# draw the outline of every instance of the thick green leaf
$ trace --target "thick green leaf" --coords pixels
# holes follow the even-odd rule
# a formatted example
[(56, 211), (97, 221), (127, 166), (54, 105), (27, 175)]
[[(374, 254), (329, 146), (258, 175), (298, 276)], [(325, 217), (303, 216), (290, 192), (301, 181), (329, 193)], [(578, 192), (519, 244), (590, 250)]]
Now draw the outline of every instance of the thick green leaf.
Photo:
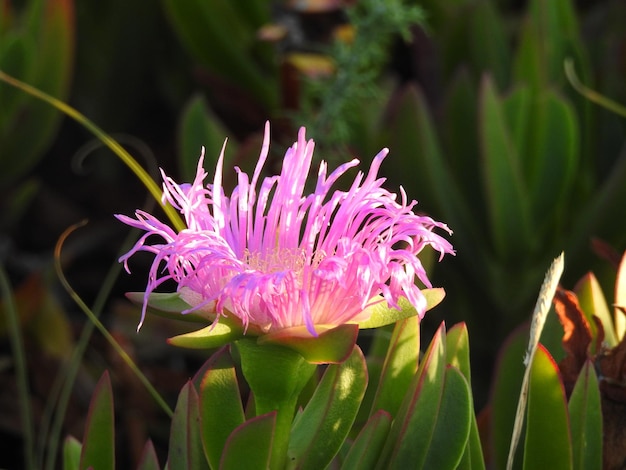
[(188, 382), (180, 392), (171, 425), (168, 458), (169, 470), (193, 470), (208, 469), (209, 466), (203, 450), (200, 421), (199, 397), (192, 383)]
[[(455, 325), (447, 332), (446, 341), (447, 363), (457, 368), (465, 378), (470, 387), (470, 395), (471, 393), (471, 376), (469, 346), (469, 338), (467, 326), (464, 322)], [(471, 414), (470, 433), (464, 455), (458, 469), (478, 469), (483, 470), (485, 466), (481, 443), (472, 400), (471, 405)]]
[(108, 372), (105, 371), (97, 384), (92, 396), (87, 417), (80, 460), (80, 470), (86, 470), (91, 467), (106, 470), (115, 468), (114, 410), (111, 384)]
[(345, 362), (328, 366), (316, 390), (306, 407), (294, 420), (288, 450), (288, 468), (309, 469), (315, 470), (325, 468), (332, 460), (341, 447), (352, 426), (364, 395), (367, 384), (367, 371), (363, 355), (359, 347), (354, 347), (352, 354)]
[(315, 325), (318, 336), (313, 338), (307, 328), (303, 326), (288, 328), (260, 336), (258, 340), (258, 344), (273, 344), (286, 347), (298, 352), (309, 362), (313, 364), (341, 363), (349, 356), (356, 342), (359, 327), (355, 324), (346, 324), (338, 326)]
[(578, 168), (580, 135), (578, 121), (573, 106), (554, 91), (548, 90), (535, 95), (531, 116), (529, 142), (527, 151), (523, 156), (533, 208), (533, 219), (540, 228), (547, 224), (561, 221), (554, 216), (564, 211), (569, 200)]
[(232, 342), (242, 337), (244, 332), (238, 326), (234, 326), (224, 319), (220, 319), (220, 321), (201, 329), (189, 333), (181, 334), (167, 339), (168, 343), (175, 346), (193, 349), (207, 349), (216, 348)]
[[(226, 130), (208, 108), (202, 95), (193, 96), (186, 105), (182, 113), (179, 130), (179, 147), (178, 160), (183, 181), (192, 181), (195, 177), (199, 157), (202, 147), (204, 147), (204, 167), (210, 176), (212, 175), (228, 134)], [(225, 150), (226, 155), (234, 155), (237, 148), (236, 142), (229, 140)], [(225, 167), (229, 167), (227, 158), (225, 158)]]
[(394, 418), (399, 409), (416, 372), (418, 367), (420, 350), (419, 319), (414, 316), (396, 323), (388, 349), (373, 404), (370, 413), (371, 417), (380, 410), (384, 410)]
[(80, 458), (82, 446), (78, 440), (72, 436), (67, 436), (64, 442), (63, 449), (63, 470), (79, 470), (80, 466)]
[(234, 429), (244, 423), (245, 419), (239, 387), (234, 364), (227, 348), (224, 348), (212, 355), (209, 361), (207, 370), (202, 380), (200, 388), (200, 406), (202, 439), (206, 456), (212, 468), (218, 468), (225, 444)]
[[(597, 338), (597, 327), (596, 323), (593, 319), (594, 316), (600, 320), (604, 331), (604, 340), (609, 348), (616, 346), (618, 342), (612, 316), (601, 287), (597, 279), (593, 273), (589, 272), (579, 280), (574, 289), (578, 299), (579, 304), (589, 324), (594, 340)], [(591, 353), (595, 353), (595, 343), (591, 344), (592, 349)]]
[(490, 78), (486, 75), (481, 86), (479, 122), (480, 139), (483, 161), (483, 184), (488, 205), (490, 230), (496, 252), (501, 258), (508, 259), (519, 257), (520, 251), (527, 251), (533, 240), (530, 228), (530, 202), (528, 192), (523, 179), (519, 157), (515, 148), (508, 128), (502, 103)]
[(221, 470), (239, 470), (244, 469), (257, 470), (265, 470), (270, 468), (270, 460), (276, 420), (276, 412), (272, 412), (250, 419), (234, 430), (225, 445), (221, 462), (219, 468)]
[(151, 440), (148, 440), (145, 445), (136, 470), (160, 470), (160, 467), (157, 455), (153, 444)]
[(374, 469), (378, 461), (380, 454), (383, 449), (392, 421), (392, 417), (384, 410), (379, 410), (372, 415), (355, 440), (342, 464), (342, 469), (349, 470), (355, 469), (364, 470)]
[[(178, 320), (202, 323), (206, 324), (208, 320), (206, 317), (196, 313), (181, 314), (181, 312), (189, 309), (192, 307), (181, 299), (179, 292), (163, 293), (152, 292), (148, 298), (148, 312), (169, 318)], [(144, 301), (144, 292), (127, 292), (126, 297), (134, 303), (138, 305), (143, 305)]]
[(549, 468), (555, 470), (572, 468), (572, 451), (568, 411), (564, 387), (559, 375), (558, 367), (546, 349), (540, 344), (532, 360), (529, 388), (523, 465), (525, 469)]
[[(393, 309), (384, 301), (379, 302), (367, 309), (372, 313), (369, 319), (359, 323), (359, 329), (377, 328), (394, 323), (401, 320), (417, 315), (417, 310), (404, 298), (400, 298), (398, 303), (401, 308), (400, 310)], [(424, 289), (421, 291), (425, 298), (427, 303), (427, 310), (430, 310), (441, 302), (445, 296), (445, 290), (442, 288), (432, 288), (430, 289)]]
[(444, 386), (446, 353), (444, 340), (445, 328), (443, 323), (436, 332), (427, 350), (399, 411), (390, 431), (384, 451), (379, 460), (378, 468), (403, 469), (408, 468), (422, 468), (425, 460), (434, 431)]
[(573, 470), (598, 470), (602, 468), (603, 434), (601, 398), (597, 376), (592, 361), (587, 361), (581, 370), (568, 404), (572, 438)]
[[(495, 369), (494, 379), (492, 385), (490, 401), (491, 405), (490, 436), (493, 455), (494, 468), (502, 469), (506, 468), (507, 461), (520, 391), (525, 370), (523, 362), (528, 340), (528, 325), (514, 331), (507, 339), (498, 354)], [(518, 446), (516, 455), (514, 468), (521, 468), (521, 451), (521, 446)]]
[[(470, 389), (467, 381), (459, 370), (452, 366), (447, 366), (441, 400), (437, 410), (437, 419), (427, 451), (422, 469), (454, 470), (460, 462), (464, 454), (470, 433), (473, 415)], [(406, 460), (402, 468), (409, 468), (411, 460)]]

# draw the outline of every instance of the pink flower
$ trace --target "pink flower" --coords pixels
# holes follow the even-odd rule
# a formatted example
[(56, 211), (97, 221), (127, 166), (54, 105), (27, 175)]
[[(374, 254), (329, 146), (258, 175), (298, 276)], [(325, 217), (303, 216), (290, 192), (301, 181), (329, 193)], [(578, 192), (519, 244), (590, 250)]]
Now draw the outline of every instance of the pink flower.
[(144, 211), (136, 211), (136, 219), (121, 215), (117, 216), (123, 223), (146, 231), (133, 248), (121, 258), (128, 270), (127, 260), (138, 251), (147, 251), (155, 254), (144, 299), (143, 320), (149, 295), (164, 281), (171, 279), (178, 283), (178, 294), (191, 307), (184, 312), (206, 312), (218, 321), (221, 316), (236, 316), (246, 328), (252, 327), (256, 332), (267, 333), (304, 325), (311, 335), (316, 336), (316, 325), (331, 327), (364, 321), (368, 318), (367, 307), (384, 300), (395, 308), (400, 297), (406, 297), (422, 317), (427, 304), (415, 280), (429, 288), (431, 284), (417, 255), (428, 244), (440, 253), (440, 259), (446, 253), (454, 253), (451, 244), (433, 230), (437, 228), (452, 233), (445, 224), (414, 213), (415, 201), (407, 202), (407, 196), (401, 188), (401, 198), (381, 187), (385, 180), (376, 175), (388, 151), (384, 149), (375, 157), (367, 175), (360, 171), (348, 191), (332, 190), (333, 185), (346, 171), (359, 163), (357, 159), (341, 165), (328, 176), (326, 162), (320, 164), (316, 186), (311, 194), (304, 195), (305, 185), (312, 161), (314, 141), (305, 139), (305, 128), (300, 129), (297, 142), (285, 153), (281, 175), (259, 179), (269, 151), (269, 127), (268, 123), (260, 156), (252, 179), (237, 168), (238, 183), (230, 196), (226, 196), (222, 187), (223, 149), (216, 168), (213, 183), (204, 186), (203, 154), (200, 159), (193, 184), (177, 184), (163, 173), (164, 185), (163, 199), (173, 205), (184, 217), (187, 227), (179, 233)]

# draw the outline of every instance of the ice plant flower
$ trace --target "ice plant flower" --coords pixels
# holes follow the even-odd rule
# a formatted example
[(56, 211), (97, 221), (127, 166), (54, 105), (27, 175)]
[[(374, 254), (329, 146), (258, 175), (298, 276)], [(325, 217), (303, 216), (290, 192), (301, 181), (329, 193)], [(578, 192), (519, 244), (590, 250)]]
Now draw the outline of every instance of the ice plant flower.
[(332, 188), (341, 176), (360, 162), (355, 159), (341, 165), (328, 176), (326, 162), (320, 163), (314, 192), (304, 195), (305, 185), (312, 163), (314, 141), (305, 139), (305, 128), (300, 129), (297, 142), (285, 153), (281, 174), (261, 179), (261, 173), (269, 153), (269, 127), (267, 123), (261, 153), (252, 178), (237, 168), (238, 184), (228, 197), (222, 186), (224, 148), (219, 158), (212, 184), (204, 185), (203, 154), (199, 161), (195, 180), (190, 184), (177, 184), (163, 172), (163, 200), (173, 205), (184, 217), (187, 228), (178, 232), (148, 213), (138, 210), (133, 218), (118, 214), (118, 220), (146, 232), (122, 259), (128, 271), (128, 259), (140, 250), (155, 254), (149, 275), (142, 315), (143, 322), (150, 294), (163, 282), (171, 279), (178, 283), (178, 294), (190, 307), (181, 313), (202, 313), (217, 321), (222, 317), (236, 317), (247, 333), (264, 334), (301, 326), (314, 338), (318, 333), (318, 326), (326, 328), (367, 320), (369, 306), (381, 300), (396, 308), (401, 297), (406, 297), (422, 317), (427, 303), (416, 281), (429, 288), (431, 284), (417, 255), (428, 244), (442, 255), (454, 252), (451, 244), (433, 230), (438, 229), (451, 233), (446, 225), (414, 212), (415, 201), (408, 202), (406, 193), (401, 188), (400, 197), (381, 187), (386, 179), (378, 177), (379, 167), (389, 151), (384, 149), (376, 155), (367, 174), (360, 171), (347, 191)]

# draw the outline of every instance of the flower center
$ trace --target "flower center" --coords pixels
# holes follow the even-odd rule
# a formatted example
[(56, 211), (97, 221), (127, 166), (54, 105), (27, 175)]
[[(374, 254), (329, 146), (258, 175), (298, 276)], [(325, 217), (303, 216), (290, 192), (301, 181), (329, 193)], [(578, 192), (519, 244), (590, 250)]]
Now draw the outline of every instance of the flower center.
[(243, 260), (248, 266), (250, 270), (253, 270), (266, 273), (271, 273), (288, 270), (300, 273), (306, 265), (317, 267), (326, 256), (323, 250), (319, 250), (314, 253), (312, 259), (308, 259), (304, 249), (297, 248), (282, 248), (265, 253), (257, 252), (252, 252), (245, 248)]

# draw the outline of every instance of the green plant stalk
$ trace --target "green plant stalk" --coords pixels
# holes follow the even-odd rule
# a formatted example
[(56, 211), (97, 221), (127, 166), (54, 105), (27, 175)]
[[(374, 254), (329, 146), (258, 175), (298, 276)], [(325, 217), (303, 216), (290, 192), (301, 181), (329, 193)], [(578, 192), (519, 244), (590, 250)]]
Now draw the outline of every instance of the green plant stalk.
[(583, 96), (592, 102), (614, 113), (626, 118), (626, 107), (604, 96), (592, 89), (584, 85), (579, 79), (575, 71), (573, 60), (567, 58), (564, 63), (565, 74), (572, 87), (578, 91)]
[(10, 337), (15, 364), (17, 387), (19, 396), (20, 410), (22, 420), (23, 438), (24, 462), (26, 470), (33, 470), (36, 468), (34, 464), (34, 439), (33, 420), (31, 407), (25, 356), (20, 327), (11, 287), (6, 273), (3, 266), (0, 264), (0, 290), (5, 300), (5, 304), (7, 315), (7, 321), (10, 333)]
[(29, 94), (49, 104), (82, 125), (101, 141), (125, 163), (140, 180), (154, 198), (162, 207), (167, 216), (178, 231), (182, 230), (186, 227), (180, 216), (172, 206), (166, 203), (161, 200), (162, 192), (160, 188), (157, 184), (143, 168), (123, 147), (97, 126), (77, 110), (57, 99), (36, 88), (21, 81), (7, 74), (0, 70), (0, 80)]
[(55, 268), (58, 276), (62, 284), (68, 293), (76, 303), (87, 316), (120, 356), (127, 365), (135, 374), (142, 383), (153, 398), (168, 416), (169, 418), (173, 418), (173, 411), (126, 352), (122, 347), (109, 332), (87, 305), (83, 301), (70, 285), (63, 272), (61, 264), (61, 248), (64, 241), (71, 232), (78, 227), (84, 225), (85, 222), (81, 222), (70, 227), (61, 235), (55, 249)]
[[(77, 375), (84, 352), (95, 327), (94, 322), (87, 322), (84, 326), (71, 358), (64, 370), (63, 374), (58, 377), (49, 395), (42, 418), (39, 432), (38, 455), (40, 459), (38, 468), (53, 470), (56, 464), (56, 453), (62, 430), (63, 420), (72, 392), (74, 381)], [(121, 263), (114, 262), (109, 270), (91, 309), (95, 316), (99, 316), (121, 269)], [(121, 252), (126, 252), (133, 243), (136, 237), (134, 229), (129, 234), (123, 245)], [(45, 467), (43, 460), (46, 443), (49, 450), (48, 458), (45, 462)]]

